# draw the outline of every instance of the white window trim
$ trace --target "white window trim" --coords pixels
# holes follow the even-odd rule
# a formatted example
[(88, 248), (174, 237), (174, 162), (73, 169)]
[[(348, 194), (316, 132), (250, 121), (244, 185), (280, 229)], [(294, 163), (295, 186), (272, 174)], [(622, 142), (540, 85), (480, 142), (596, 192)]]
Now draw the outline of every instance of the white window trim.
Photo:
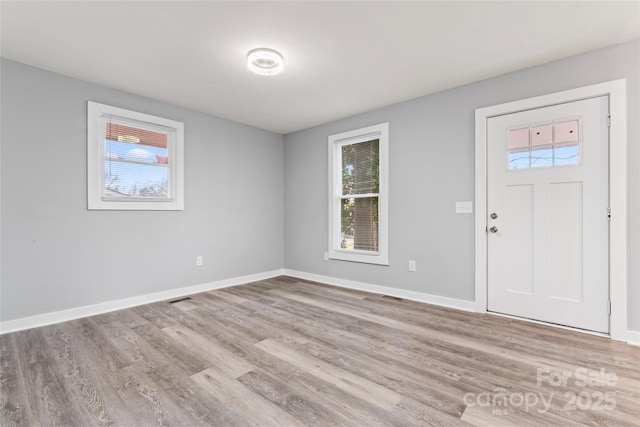
[[(329, 136), (328, 141), (329, 168), (328, 172), (329, 190), (329, 198), (328, 259), (337, 260), (384, 265), (389, 265), (388, 248), (388, 202), (389, 198), (388, 177), (388, 122), (377, 125)], [(351, 144), (370, 140), (376, 136), (379, 140), (379, 152), (380, 168), (378, 201), (379, 207), (378, 219), (379, 223), (379, 251), (373, 252), (340, 249), (340, 235), (341, 229), (340, 224), (341, 176), (341, 147), (346, 144)]]
[[(94, 102), (88, 101), (87, 132), (88, 210), (184, 210), (184, 123), (151, 115), (128, 110)], [(101, 140), (100, 118), (103, 114), (107, 114), (133, 120), (175, 129), (175, 136), (174, 147), (169, 147), (171, 167), (170, 171), (171, 189), (171, 199), (165, 200), (156, 200), (135, 199), (130, 201), (116, 200), (106, 200), (102, 198), (101, 178), (104, 146)]]

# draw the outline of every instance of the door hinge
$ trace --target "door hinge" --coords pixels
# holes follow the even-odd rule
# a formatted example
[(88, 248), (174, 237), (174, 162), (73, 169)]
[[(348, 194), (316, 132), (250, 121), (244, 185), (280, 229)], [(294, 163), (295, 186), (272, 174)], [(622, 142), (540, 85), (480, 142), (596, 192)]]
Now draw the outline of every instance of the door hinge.
[(608, 314), (611, 314), (611, 301), (608, 301)]
[(608, 115), (608, 127), (611, 127), (611, 117), (612, 116)]
[(609, 206), (607, 209), (607, 218), (609, 222), (611, 219), (611, 209)]

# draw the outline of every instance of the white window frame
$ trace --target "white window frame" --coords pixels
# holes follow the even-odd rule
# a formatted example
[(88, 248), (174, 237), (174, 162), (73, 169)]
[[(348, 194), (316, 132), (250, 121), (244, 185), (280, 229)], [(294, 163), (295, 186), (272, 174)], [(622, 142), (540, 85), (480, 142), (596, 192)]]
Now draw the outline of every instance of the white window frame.
[[(184, 210), (184, 124), (181, 122), (98, 103), (88, 101), (87, 143), (88, 179), (88, 210)], [(168, 139), (167, 146), (169, 154), (169, 180), (170, 196), (165, 199), (157, 199), (134, 198), (125, 200), (103, 198), (104, 180), (103, 166), (104, 158), (104, 136), (101, 124), (103, 116), (119, 117), (131, 121), (140, 122), (141, 125), (147, 124), (169, 128), (174, 136)]]
[[(328, 140), (329, 168), (328, 174), (329, 178), (329, 215), (328, 259), (339, 260), (382, 265), (389, 265), (388, 248), (388, 202), (389, 198), (388, 177), (388, 155), (389, 123), (384, 123), (329, 136)], [(346, 145), (369, 141), (376, 138), (379, 140), (379, 159), (380, 165), (378, 209), (379, 247), (378, 252), (341, 249), (341, 207), (342, 185), (342, 147)]]

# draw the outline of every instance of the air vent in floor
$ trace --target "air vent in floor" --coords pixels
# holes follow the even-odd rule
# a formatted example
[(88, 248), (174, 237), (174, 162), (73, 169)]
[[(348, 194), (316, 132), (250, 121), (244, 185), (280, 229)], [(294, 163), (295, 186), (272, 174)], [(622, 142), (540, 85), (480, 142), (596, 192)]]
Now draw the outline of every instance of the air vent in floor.
[(167, 302), (170, 304), (172, 304), (184, 301), (187, 301), (193, 299), (190, 297), (185, 297), (177, 299), (173, 300)]

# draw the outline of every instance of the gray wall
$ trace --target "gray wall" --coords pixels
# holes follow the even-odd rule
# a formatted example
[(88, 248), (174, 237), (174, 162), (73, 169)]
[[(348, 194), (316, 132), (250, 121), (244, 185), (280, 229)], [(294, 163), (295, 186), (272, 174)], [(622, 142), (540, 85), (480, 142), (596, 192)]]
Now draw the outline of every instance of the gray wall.
[[(87, 83), (3, 59), (1, 65), (1, 223), (1, 251), (2, 255), (0, 320), (5, 321), (23, 317), (283, 268), (283, 136), (275, 134), (100, 86)], [(86, 100), (103, 103), (185, 122), (185, 210), (177, 212), (123, 211), (87, 211), (86, 173)], [(195, 255), (204, 255), (204, 267), (195, 267)]]
[[(629, 246), (629, 327), (640, 331), (640, 167), (639, 82), (640, 68), (639, 61), (640, 43), (636, 41), (570, 58), (409, 101), (285, 136), (285, 268), (466, 300), (474, 300), (474, 252), (473, 215), (454, 214), (454, 201), (474, 200), (474, 109), (626, 77), (628, 90)], [(390, 263), (389, 267), (336, 261), (323, 261), (323, 252), (327, 250), (327, 139), (328, 135), (388, 121), (390, 125), (390, 203), (389, 243)], [(410, 258), (417, 261), (417, 273), (408, 273), (407, 262)]]

